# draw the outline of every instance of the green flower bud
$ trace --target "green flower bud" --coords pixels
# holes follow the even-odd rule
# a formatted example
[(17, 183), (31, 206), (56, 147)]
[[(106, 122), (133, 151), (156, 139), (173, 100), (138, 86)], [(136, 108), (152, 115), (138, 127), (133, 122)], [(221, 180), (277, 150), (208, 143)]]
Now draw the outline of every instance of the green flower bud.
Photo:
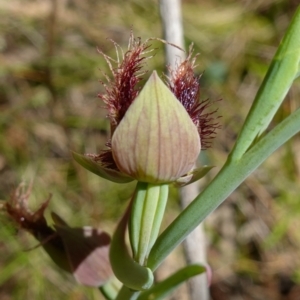
[(201, 149), (199, 133), (196, 126), (183, 106), (169, 89), (156, 74), (154, 71), (151, 76), (138, 96), (128, 109), (120, 123), (116, 129), (112, 137), (112, 151), (114, 160), (120, 171), (142, 182), (157, 183), (172, 182), (190, 171), (193, 167)]
[[(143, 68), (146, 60), (151, 59), (150, 40), (142, 41), (131, 34), (129, 44), (128, 51), (117, 53), (118, 60), (116, 61), (99, 50), (108, 64), (114, 78), (103, 84), (105, 92), (98, 95), (106, 106), (111, 127), (111, 136), (106, 143), (107, 149), (103, 150), (98, 154), (89, 154), (81, 155), (73, 152), (74, 159), (85, 168), (106, 179), (119, 183), (125, 183), (134, 180), (155, 184), (175, 182), (182, 186), (203, 176), (206, 172), (192, 169), (200, 151), (209, 148), (219, 126), (214, 115), (217, 110), (211, 111), (206, 110), (212, 105), (208, 99), (200, 101), (200, 93), (199, 76), (194, 73), (195, 63), (197, 55), (193, 56), (193, 49), (192, 44), (186, 59), (178, 64), (174, 69), (168, 68), (170, 76), (165, 78), (164, 84), (154, 71), (142, 90), (139, 83), (146, 72)], [(209, 168), (205, 166), (204, 170), (208, 172)]]

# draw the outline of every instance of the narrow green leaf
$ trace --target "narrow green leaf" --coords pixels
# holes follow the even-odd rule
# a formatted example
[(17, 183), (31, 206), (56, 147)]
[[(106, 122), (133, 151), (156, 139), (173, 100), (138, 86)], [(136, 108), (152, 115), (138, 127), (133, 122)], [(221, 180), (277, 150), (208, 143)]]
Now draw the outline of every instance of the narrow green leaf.
[(181, 284), (192, 277), (195, 276), (202, 274), (207, 269), (203, 266), (197, 265), (190, 265), (183, 268), (169, 277), (163, 281), (158, 283), (148, 290), (144, 292), (142, 292), (138, 298), (138, 300), (152, 300), (150, 299), (161, 300), (163, 299), (172, 292)]
[(299, 6), (274, 57), (262, 84), (259, 90), (234, 147), (231, 154), (231, 159), (236, 160), (240, 159), (245, 152), (249, 149), (257, 137), (258, 137), (265, 131), (284, 99), (290, 87), (297, 76), (299, 76), (300, 60), (300, 6)]
[(120, 172), (102, 167), (100, 164), (92, 160), (91, 158), (81, 154), (72, 151), (72, 155), (76, 162), (78, 163), (86, 169), (95, 174), (103, 178), (111, 181), (117, 183), (127, 183), (133, 181), (134, 179)]

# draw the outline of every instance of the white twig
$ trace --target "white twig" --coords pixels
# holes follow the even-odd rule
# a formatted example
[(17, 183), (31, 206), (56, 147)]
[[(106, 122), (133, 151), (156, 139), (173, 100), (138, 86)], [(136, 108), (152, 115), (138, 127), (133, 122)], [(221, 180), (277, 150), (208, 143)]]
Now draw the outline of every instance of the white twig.
[[(181, 10), (181, 0), (160, 0), (160, 10), (163, 26), (164, 34), (164, 38), (167, 42), (172, 43), (184, 49), (183, 28)], [(205, 235), (202, 224), (192, 232), (184, 242), (184, 249), (187, 263), (199, 263), (205, 265), (207, 264), (206, 259), (206, 250)], [(207, 283), (207, 277), (205, 273), (192, 279), (189, 282), (190, 300), (209, 300), (209, 291)], [(199, 185), (196, 182), (181, 189), (181, 199), (180, 199), (182, 208), (186, 207), (199, 193)], [(174, 69), (177, 63), (185, 59), (185, 53), (170, 45), (166, 44), (166, 56), (167, 64)]]

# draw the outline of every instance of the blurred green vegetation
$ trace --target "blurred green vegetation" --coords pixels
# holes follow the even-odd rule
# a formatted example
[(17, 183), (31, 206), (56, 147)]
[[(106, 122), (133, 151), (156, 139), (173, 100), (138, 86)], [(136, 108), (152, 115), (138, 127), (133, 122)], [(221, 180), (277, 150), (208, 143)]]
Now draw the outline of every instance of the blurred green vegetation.
[[(108, 135), (109, 125), (103, 105), (96, 95), (104, 89), (99, 81), (105, 79), (102, 72), (109, 74), (109, 70), (103, 58), (97, 51), (97, 47), (109, 55), (115, 57), (115, 48), (108, 39), (112, 39), (126, 49), (131, 30), (143, 39), (162, 36), (162, 32), (157, 1), (127, 0), (85, 0), (0, 0), (0, 199), (7, 200), (11, 192), (21, 181), (34, 182), (31, 204), (35, 208), (52, 193), (50, 208), (61, 216), (72, 226), (93, 225), (111, 232), (133, 190), (134, 184), (119, 185), (100, 179), (73, 162), (69, 150), (85, 153), (96, 153), (103, 148)], [(236, 294), (246, 299), (281, 299), (285, 295), (291, 299), (299, 299), (300, 291), (300, 217), (300, 140), (298, 135), (267, 160), (206, 222), (209, 241), (209, 260), (213, 269), (212, 296), (214, 300), (232, 299)], [(213, 176), (225, 161), (248, 111), (273, 55), (297, 6), (298, 0), (261, 0), (247, 1), (214, 0), (208, 1), (182, 0), (182, 8), (186, 46), (193, 42), (199, 55), (197, 72), (203, 73), (201, 99), (223, 100), (218, 103), (222, 126), (211, 148), (205, 152), (212, 164), (218, 166), (208, 177)], [(0, 300), (43, 299), (101, 299), (99, 291), (78, 286), (71, 277), (60, 272), (41, 249), (24, 252), (37, 244), (26, 232), (17, 231), (5, 215), (0, 214)], [(300, 85), (298, 80), (274, 119), (272, 127), (297, 107), (296, 99), (300, 99)], [(148, 70), (157, 69), (160, 73), (165, 70), (163, 44), (152, 42), (157, 49), (155, 58), (147, 62)], [(179, 211), (177, 191), (173, 189), (167, 219), (171, 219)]]

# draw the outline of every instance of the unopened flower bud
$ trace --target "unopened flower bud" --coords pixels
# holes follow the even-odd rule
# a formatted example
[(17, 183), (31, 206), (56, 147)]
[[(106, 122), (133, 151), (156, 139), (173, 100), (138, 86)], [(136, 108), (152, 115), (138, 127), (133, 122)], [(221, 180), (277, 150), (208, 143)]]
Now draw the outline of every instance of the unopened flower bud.
[(128, 109), (122, 120), (114, 132), (112, 139), (112, 151), (114, 160), (119, 169), (124, 173), (142, 182), (159, 183), (174, 181), (191, 170), (195, 163), (201, 149), (200, 142), (200, 138), (196, 127), (186, 110), (154, 71), (153, 73), (138, 96)]

